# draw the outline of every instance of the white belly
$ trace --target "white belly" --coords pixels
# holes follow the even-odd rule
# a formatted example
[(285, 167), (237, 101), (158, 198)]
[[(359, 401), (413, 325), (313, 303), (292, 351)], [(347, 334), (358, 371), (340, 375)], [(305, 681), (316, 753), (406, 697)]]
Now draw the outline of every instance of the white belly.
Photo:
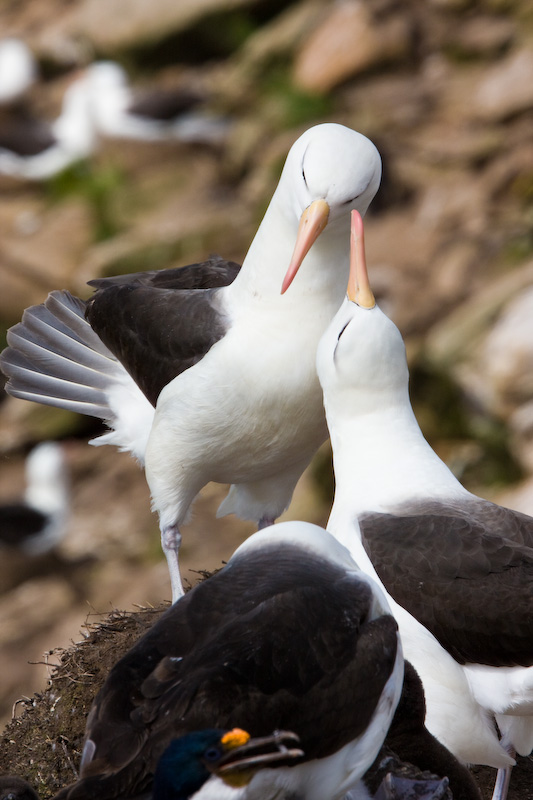
[(293, 476), (301, 473), (327, 435), (322, 395), (315, 368), (316, 343), (320, 332), (310, 325), (295, 326), (294, 321), (288, 334), (242, 323), (235, 326), (199, 363), (176, 378), (161, 391), (146, 452), (146, 472), (155, 507), (189, 505), (196, 494), (209, 481), (236, 484), (251, 484), (289, 472)]

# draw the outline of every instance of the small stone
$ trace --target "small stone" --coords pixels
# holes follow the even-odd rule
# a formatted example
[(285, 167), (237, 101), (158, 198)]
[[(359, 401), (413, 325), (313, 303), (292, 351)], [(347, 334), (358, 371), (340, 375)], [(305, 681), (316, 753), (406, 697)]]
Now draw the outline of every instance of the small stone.
[[(44, 203), (28, 209), (25, 219), (31, 224), (20, 230), (20, 211), (9, 217), (5, 206), (0, 212), (2, 220), (11, 227), (3, 236), (2, 247), (2, 259), (0, 263), (0, 283), (2, 290), (0, 297), (0, 315), (4, 320), (17, 321), (26, 306), (44, 301), (48, 292), (58, 287), (72, 287), (74, 274), (81, 256), (90, 241), (92, 222), (89, 209), (82, 200), (77, 199), (46, 208)], [(68, 229), (69, 235), (64, 235)]]
[[(495, 320), (503, 314), (504, 310), (513, 299), (531, 287), (533, 280), (533, 260), (521, 267), (488, 284), (486, 288), (471, 298), (441, 322), (434, 325), (425, 342), (424, 353), (426, 359), (440, 369), (448, 369), (457, 374), (459, 365), (471, 364), (473, 357), (479, 362), (479, 350)], [(472, 370), (468, 365), (466, 372), (471, 375)]]
[(253, 5), (256, 0), (167, 0), (115, 0), (111, 3), (106, 0), (82, 0), (77, 3), (68, 5), (68, 11), (58, 16), (51, 14), (48, 25), (42, 25), (35, 46), (40, 55), (59, 61), (82, 58), (88, 42), (99, 52), (111, 55), (120, 50), (156, 41), (177, 32), (185, 30), (207, 16)]
[(454, 44), (467, 54), (489, 56), (499, 52), (513, 41), (516, 30), (515, 24), (512, 20), (502, 17), (477, 16), (465, 22), (457, 31)]
[(26, 582), (3, 597), (0, 606), (2, 612), (0, 626), (0, 636), (3, 646), (10, 646), (35, 633), (53, 627), (56, 615), (62, 612), (72, 601), (72, 590), (66, 582), (57, 580), (52, 576)]
[(468, 274), (476, 260), (478, 253), (475, 243), (469, 238), (455, 240), (446, 248), (442, 247), (432, 275), (431, 289), (443, 303), (455, 303), (462, 298), (463, 287), (467, 285)]
[(514, 53), (491, 69), (482, 80), (473, 98), (473, 107), (479, 117), (488, 121), (501, 121), (521, 112), (533, 108), (533, 52), (529, 49), (524, 49), (518, 52)]
[(485, 340), (481, 367), (490, 386), (494, 404), (493, 410), (502, 416), (506, 416), (533, 398), (533, 288), (528, 288), (510, 301)]
[(430, 4), (434, 6), (439, 9), (442, 9), (448, 11), (458, 11), (464, 8), (469, 4), (470, 0), (430, 0)]
[(451, 136), (448, 128), (439, 123), (432, 126), (426, 125), (421, 136), (413, 135), (413, 143), (417, 148), (421, 158), (431, 164), (454, 165), (474, 165), (485, 162), (488, 158), (497, 156), (502, 144), (502, 134), (492, 128), (488, 129), (484, 126), (478, 126), (458, 125)]
[(333, 6), (329, 14), (307, 39), (297, 57), (294, 65), (293, 80), (300, 89), (311, 92), (327, 92), (348, 78), (365, 70), (382, 60), (388, 60), (406, 52), (408, 44), (408, 28), (403, 18), (398, 16), (382, 20), (378, 26), (371, 15), (368, 5), (357, 0), (342, 0)]
[(447, 367), (462, 389), (476, 405), (487, 413), (504, 421), (509, 431), (511, 449), (516, 459), (528, 473), (533, 471), (533, 288), (531, 284), (533, 277), (533, 261), (493, 282), (485, 291), (473, 297), (461, 308), (447, 317), (441, 324), (434, 327), (427, 339), (424, 354), (427, 361), (441, 367)]

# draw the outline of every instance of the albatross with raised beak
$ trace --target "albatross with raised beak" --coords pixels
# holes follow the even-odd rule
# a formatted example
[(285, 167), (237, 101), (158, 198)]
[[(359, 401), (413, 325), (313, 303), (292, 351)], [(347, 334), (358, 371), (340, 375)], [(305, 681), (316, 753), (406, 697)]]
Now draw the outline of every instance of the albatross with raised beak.
[(348, 548), (360, 566), (384, 585), (400, 628), (405, 655), (417, 669), (425, 687), (428, 729), (463, 761), (494, 766), (500, 770), (494, 797), (505, 798), (514, 751), (527, 756), (533, 748), (533, 519), (474, 496), (461, 485), (424, 439), (411, 407), (408, 392), (408, 368), (401, 333), (376, 305), (368, 281), (364, 253), (362, 219), (353, 211), (352, 264), (348, 295), (318, 346), (317, 365), (332, 442), (336, 483), (335, 500), (327, 528)]
[(17, 110), (0, 124), (0, 173), (18, 178), (38, 181), (47, 179), (77, 162), (90, 156), (97, 146), (97, 135), (91, 107), (89, 87), (84, 80), (79, 79), (70, 83), (63, 96), (60, 115), (52, 122), (36, 118), (32, 112), (24, 106)]

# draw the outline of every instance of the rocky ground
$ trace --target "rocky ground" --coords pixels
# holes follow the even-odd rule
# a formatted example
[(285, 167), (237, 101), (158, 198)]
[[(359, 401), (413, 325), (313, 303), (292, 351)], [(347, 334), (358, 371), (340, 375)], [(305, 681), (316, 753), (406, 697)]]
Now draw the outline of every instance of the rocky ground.
[[(383, 307), (395, 319), (406, 339), (411, 366), (413, 403), (428, 438), (470, 489), (510, 506), (533, 514), (533, 13), (527, 0), (393, 0), (360, 1), (172, 0), (24, 0), (0, 5), (0, 30), (26, 39), (39, 59), (42, 80), (31, 92), (38, 111), (53, 118), (72, 72), (97, 57), (118, 59), (138, 86), (194, 85), (206, 93), (209, 108), (231, 121), (226, 140), (215, 147), (102, 140), (95, 156), (54, 179), (37, 184), (0, 176), (0, 324), (4, 333), (26, 306), (43, 300), (50, 289), (65, 288), (88, 297), (85, 281), (99, 275), (186, 264), (214, 252), (241, 261), (275, 186), (286, 151), (299, 134), (313, 123), (329, 120), (346, 124), (373, 138), (384, 158), (384, 180), (367, 218), (367, 250), (372, 280)], [(0, 561), (0, 714), (6, 723), (19, 699), (43, 688), (47, 677), (46, 653), (75, 641), (88, 614), (157, 603), (168, 598), (168, 584), (143, 475), (125, 455), (85, 444), (97, 429), (88, 420), (5, 397), (0, 404), (0, 499), (12, 498), (23, 490), (23, 456), (35, 442), (51, 437), (65, 441), (71, 474), (72, 504), (68, 534), (54, 554), (31, 560), (3, 550)], [(224, 489), (209, 485), (196, 505), (193, 521), (184, 534), (183, 567), (194, 583), (196, 570), (217, 568), (252, 528), (231, 519), (213, 519)], [(325, 523), (332, 487), (329, 453), (325, 447), (301, 482), (287, 516)], [(531, 797), (531, 781), (514, 788), (516, 799)]]

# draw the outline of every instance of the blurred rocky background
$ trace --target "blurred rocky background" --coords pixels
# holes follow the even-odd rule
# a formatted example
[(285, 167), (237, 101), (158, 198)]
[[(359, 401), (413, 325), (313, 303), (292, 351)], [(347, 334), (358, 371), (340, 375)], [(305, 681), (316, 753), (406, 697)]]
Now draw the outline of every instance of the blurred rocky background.
[[(37, 61), (38, 76), (27, 97), (37, 115), (50, 120), (57, 117), (66, 87), (92, 62), (109, 58), (121, 64), (137, 90), (181, 88), (202, 97), (202, 111), (224, 121), (216, 141), (137, 141), (99, 136), (90, 157), (43, 181), (0, 175), (0, 335), (20, 319), (24, 307), (42, 301), (50, 290), (63, 287), (87, 298), (86, 281), (96, 276), (189, 264), (215, 252), (241, 262), (275, 187), (287, 150), (304, 129), (320, 121), (337, 121), (363, 132), (377, 144), (384, 161), (383, 185), (367, 216), (367, 250), (371, 279), (382, 304), (405, 335), (410, 362), (412, 399), (426, 436), (467, 487), (498, 502), (533, 514), (533, 6), (526, 0), (168, 0), (6, 0), (0, 4), (0, 33), (26, 41)], [(169, 597), (167, 571), (160, 552), (157, 520), (151, 513), (144, 475), (128, 456), (86, 443), (101, 430), (95, 421), (2, 396), (0, 406), (0, 503), (20, 497), (24, 489), (24, 456), (41, 439), (61, 440), (70, 472), (71, 504), (67, 535), (51, 553), (30, 558), (13, 549), (0, 550), (0, 718), (7, 722), (18, 699), (44, 686), (53, 649), (79, 639), (83, 622), (109, 610), (157, 603)], [(196, 504), (193, 520), (184, 532), (182, 572), (194, 584), (197, 570), (217, 568), (253, 527), (232, 518), (214, 519), (225, 487), (209, 485)], [(330, 453), (326, 445), (302, 479), (287, 517), (326, 522), (332, 495)]]

